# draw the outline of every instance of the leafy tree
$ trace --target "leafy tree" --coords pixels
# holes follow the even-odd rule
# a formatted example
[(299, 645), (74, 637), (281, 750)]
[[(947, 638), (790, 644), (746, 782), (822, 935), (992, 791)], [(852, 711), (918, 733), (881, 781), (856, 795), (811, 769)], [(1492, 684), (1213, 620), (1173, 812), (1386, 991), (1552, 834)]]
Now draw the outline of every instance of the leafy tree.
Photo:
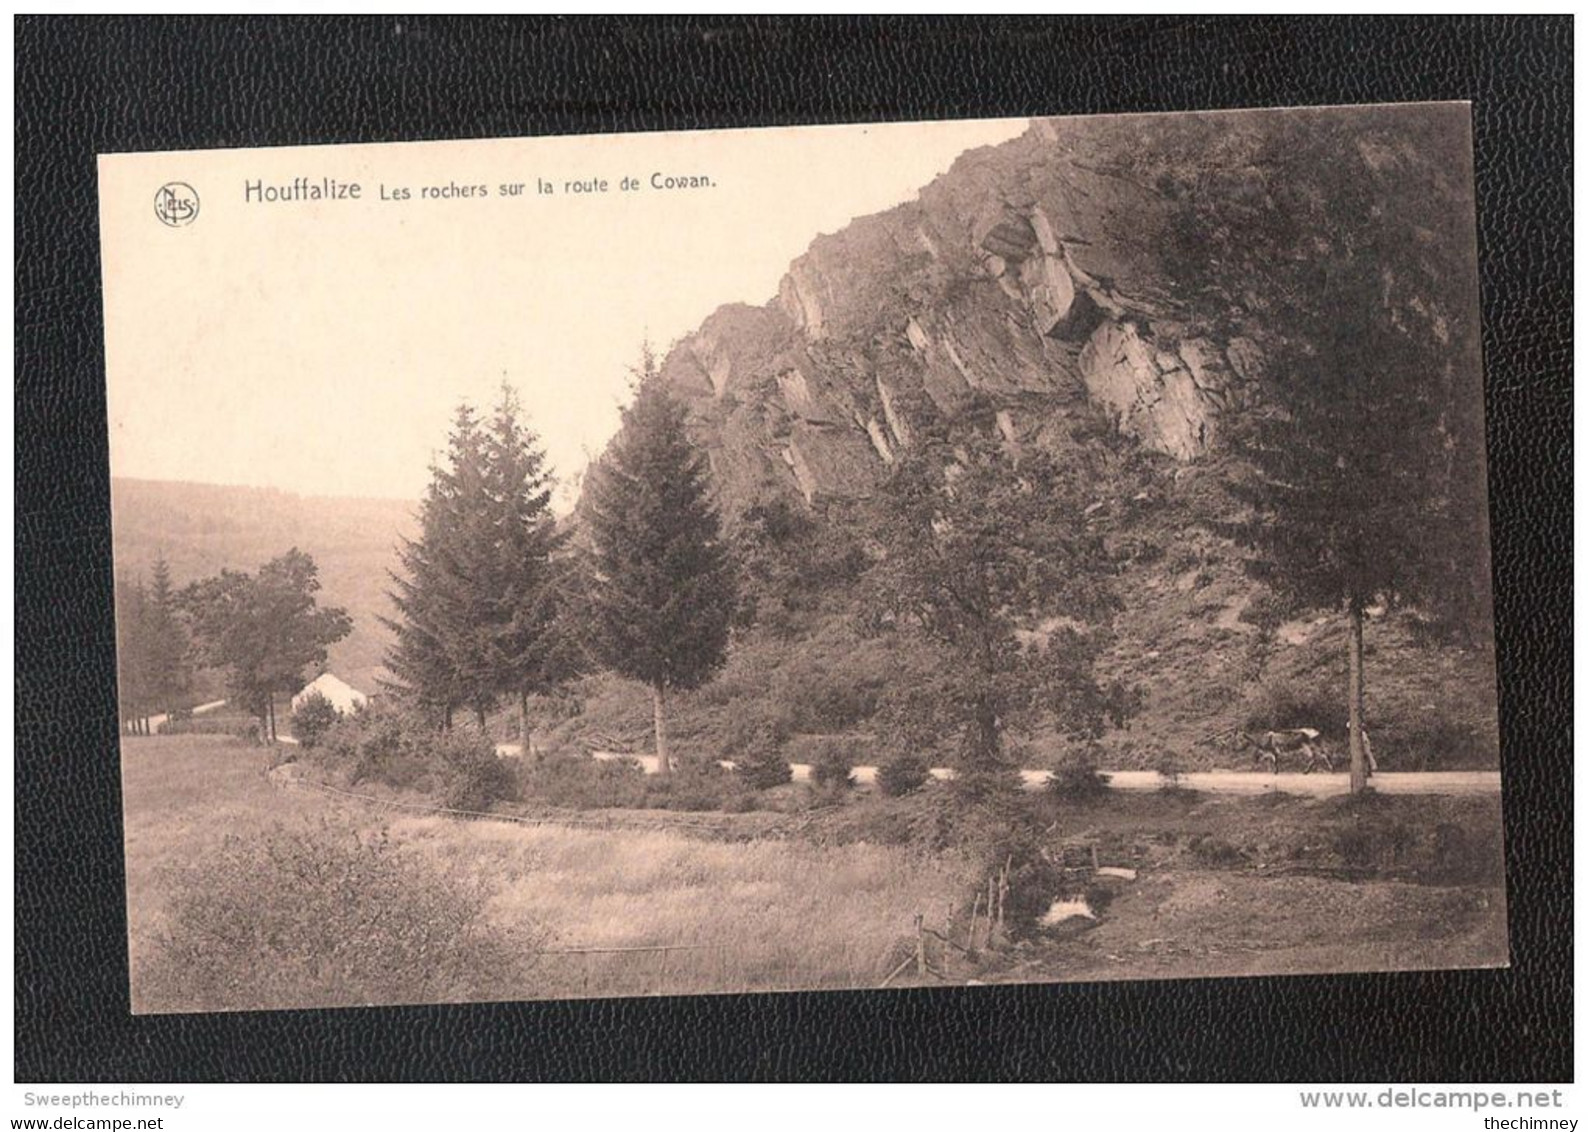
[(779, 637), (792, 640), (808, 629), (825, 596), (846, 589), (870, 564), (852, 532), (855, 526), (832, 514), (825, 523), (785, 497), (750, 505), (732, 527), (733, 556), (739, 566), (737, 627), (763, 626)]
[(179, 601), (193, 632), (195, 652), (204, 664), (224, 671), (228, 698), (260, 720), (262, 734), (269, 739), (269, 688), (265, 677), (264, 632), (253, 577), (245, 572), (223, 569), (219, 574), (191, 583), (181, 591)]
[(624, 412), (621, 430), (588, 478), (585, 509), (592, 546), (588, 585), (594, 652), (615, 673), (646, 683), (652, 691), (656, 752), (664, 773), (670, 766), (667, 733), (667, 699), (672, 693), (697, 687), (711, 678), (724, 663), (735, 603), (735, 579), (710, 493), (706, 460), (690, 443), (685, 428), (685, 409), (666, 392), (647, 353), (635, 399)]
[(1124, 689), (1100, 686), (1092, 670), (1100, 642), (1096, 629), (1115, 607), (1109, 558), (1101, 534), (1087, 522), (1085, 480), (1073, 467), (1061, 466), (1041, 451), (1013, 454), (983, 430), (972, 430), (955, 440), (922, 441), (901, 460), (879, 492), (874, 531), (886, 552), (868, 577), (874, 623), (923, 636), (944, 652), (937, 679), (885, 704), (885, 715), (905, 710), (922, 718), (894, 720), (901, 732), (923, 731), (958, 736), (959, 763), (971, 774), (997, 772), (1007, 730), (1050, 718), (1072, 735), (1096, 736), (1110, 719), (1121, 723), (1129, 704)]
[(324, 666), (328, 646), (348, 635), (352, 622), (344, 609), (319, 606), (315, 595), (321, 587), (313, 558), (295, 548), (261, 566), (256, 575), (230, 570), (187, 586), (177, 599), (191, 623), (198, 652), (205, 662), (226, 672), (230, 697), (260, 718), (262, 733), (271, 741), (277, 737), (274, 702), (277, 693), (293, 693), (304, 684), (307, 670)]
[(328, 698), (317, 691), (307, 696), (292, 712), (292, 726), (294, 735), (305, 749), (315, 749), (328, 731), (340, 720), (341, 714)]
[(1307, 201), (1299, 221), (1256, 227), (1248, 254), (1306, 269), (1270, 270), (1264, 294), (1270, 308), (1262, 407), (1231, 433), (1253, 472), (1232, 489), (1250, 511), (1232, 531), (1252, 552), (1251, 571), (1297, 607), (1342, 611), (1347, 621), (1347, 713), (1353, 791), (1366, 785), (1363, 626), (1373, 606), (1412, 604), (1471, 625), (1485, 608), (1481, 398), (1471, 379), (1477, 373), (1475, 305), (1471, 287), (1471, 204), (1452, 169), (1465, 167), (1464, 154), (1451, 147), (1457, 131), (1403, 118), (1369, 130), (1321, 128), (1275, 159), (1287, 169), (1334, 170), (1326, 186)]

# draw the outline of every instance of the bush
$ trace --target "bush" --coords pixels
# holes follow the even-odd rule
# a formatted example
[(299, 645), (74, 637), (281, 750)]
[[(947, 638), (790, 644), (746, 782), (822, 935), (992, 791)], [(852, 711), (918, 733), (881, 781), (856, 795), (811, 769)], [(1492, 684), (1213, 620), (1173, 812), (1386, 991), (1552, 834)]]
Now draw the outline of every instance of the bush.
[(854, 762), (846, 742), (835, 738), (827, 738), (823, 742), (812, 763), (812, 778), (817, 786), (826, 789), (849, 789), (855, 785), (852, 769)]
[(363, 708), (339, 719), (321, 738), (313, 757), (341, 774), (350, 787), (368, 781), (434, 794), (442, 804), (452, 808), (484, 810), (497, 800), (514, 800), (518, 795), (517, 775), (513, 765), (497, 757), (493, 740), (468, 727), (439, 732), (425, 717), (388, 703)]
[(746, 812), (755, 808), (754, 796), (742, 779), (713, 761), (685, 760), (668, 775), (647, 777), (644, 782), (646, 801), (653, 808), (700, 812), (716, 810), (731, 812)]
[(1435, 828), (1433, 850), (1433, 875), (1437, 879), (1456, 884), (1501, 884), (1504, 880), (1503, 832), (1497, 824), (1479, 823), (1469, 827), (1453, 823), (1441, 823)]
[(1192, 839), (1188, 847), (1193, 857), (1204, 865), (1220, 868), (1237, 867), (1246, 864), (1246, 855), (1241, 849), (1227, 839), (1211, 834), (1199, 834)]
[(1281, 730), (1300, 727), (1313, 727), (1327, 736), (1333, 729), (1330, 722), (1339, 718), (1345, 706), (1344, 693), (1320, 681), (1302, 686), (1283, 680), (1273, 680), (1260, 685), (1249, 699), (1243, 715), (1243, 726), (1250, 730)]
[(342, 718), (326, 732), (316, 750), (316, 756), (324, 763), (338, 770), (351, 787), (366, 781), (381, 782), (399, 789), (423, 788), (432, 785), (432, 775), (437, 768), (429, 766), (414, 741), (417, 737), (433, 738), (436, 734), (416, 717), (408, 716), (394, 706), (382, 705), (365, 708)]
[(782, 743), (776, 731), (763, 727), (733, 756), (736, 767), (746, 783), (756, 790), (767, 790), (792, 781), (792, 769), (782, 750)]
[(809, 732), (829, 732), (850, 730), (865, 722), (877, 711), (879, 682), (872, 671), (856, 671), (856, 665), (844, 666), (841, 659), (818, 657), (802, 659), (787, 666), (774, 690), (782, 712), (794, 728)]
[(1183, 779), (1187, 769), (1184, 759), (1175, 751), (1166, 748), (1160, 750), (1152, 757), (1151, 764), (1152, 768), (1158, 775), (1162, 783), (1161, 788), (1165, 793), (1184, 790)]
[(1466, 767), (1493, 767), (1498, 765), (1500, 757), (1492, 724), (1447, 718), (1426, 718), (1409, 725), (1388, 724), (1380, 728), (1369, 727), (1368, 734), (1373, 743), (1375, 756), (1386, 769), (1417, 771)]
[(529, 767), (522, 777), (522, 795), (556, 806), (580, 809), (620, 808), (641, 808), (647, 805), (647, 778), (639, 766), (625, 761), (599, 761), (578, 753), (561, 753), (547, 756)]
[(884, 795), (891, 797), (901, 797), (912, 793), (924, 787), (930, 778), (929, 768), (924, 759), (910, 754), (897, 754), (879, 766), (877, 781), (879, 788)]
[(723, 731), (722, 757), (738, 762), (743, 754), (759, 745), (769, 745), (781, 749), (791, 738), (791, 726), (787, 715), (779, 706), (753, 701), (738, 706), (730, 716)]
[(217, 854), (177, 874), (167, 922), (136, 982), (143, 1008), (171, 1012), (462, 1001), (521, 995), (528, 984), (528, 954), (544, 945), (545, 932), (521, 925), (512, 936), (487, 924), (485, 909), (489, 893), (477, 878), (443, 869), (393, 846), (384, 830), (369, 836), (326, 823), (304, 831), (276, 828), (261, 838), (228, 837)]
[(474, 812), (486, 812), (497, 801), (518, 801), (521, 795), (518, 775), (513, 765), (492, 751), (476, 752), (449, 764), (441, 803), (449, 809)]
[(316, 691), (307, 696), (293, 711), (291, 717), (291, 728), (293, 734), (304, 748), (311, 749), (317, 747), (322, 738), (341, 717), (341, 712), (323, 695)]
[(1047, 788), (1053, 795), (1065, 801), (1084, 804), (1099, 801), (1109, 793), (1109, 778), (1098, 770), (1098, 755), (1095, 746), (1088, 745), (1068, 752), (1049, 780)]

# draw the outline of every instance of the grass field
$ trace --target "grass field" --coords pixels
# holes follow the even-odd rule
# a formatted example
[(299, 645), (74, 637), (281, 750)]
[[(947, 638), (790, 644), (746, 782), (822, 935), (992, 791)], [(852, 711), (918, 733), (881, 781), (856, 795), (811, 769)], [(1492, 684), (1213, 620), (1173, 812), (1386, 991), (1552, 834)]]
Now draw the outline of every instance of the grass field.
[[(897, 801), (867, 793), (814, 817), (719, 814), (712, 838), (672, 829), (590, 829), (414, 815), (271, 783), (267, 751), (220, 735), (128, 739), (123, 748), (133, 1004), (139, 1012), (876, 986), (915, 949), (915, 915), (953, 935), (964, 932), (970, 894), (984, 887), (987, 864), (955, 851), (926, 851), (910, 829), (947, 799), (931, 793)], [(1053, 847), (1096, 846), (1103, 865), (1129, 866), (1136, 878), (1110, 892), (1097, 917), (1018, 938), (969, 960), (929, 939), (932, 967), (947, 981), (1043, 981), (1492, 966), (1506, 963), (1505, 901), (1498, 860), (1499, 801), (1496, 797), (1234, 798), (1137, 794), (1078, 809), (1040, 798)]]
[[(535, 939), (536, 956), (517, 953), (503, 969), (483, 970), (449, 995), (463, 1000), (875, 986), (912, 945), (915, 912), (941, 912), (974, 881), (970, 866), (952, 856), (861, 844), (827, 847), (779, 841), (724, 843), (667, 832), (595, 831), (399, 816), (389, 821), (359, 803), (344, 807), (312, 791), (277, 789), (265, 776), (265, 752), (222, 737), (180, 736), (130, 740), (124, 748), (129, 919), (135, 1010), (268, 1008), (299, 1005), (290, 986), (259, 987), (242, 970), (227, 1001), (184, 1001), (160, 940), (185, 925), (172, 923), (172, 907), (196, 881), (192, 866), (222, 853), (228, 835), (242, 842), (269, 840), (288, 832), (387, 831), (398, 853), (420, 859), (440, 877), (466, 875), (485, 882), (480, 929), (491, 940)], [(394, 970), (372, 985), (361, 971), (362, 1001), (417, 1001), (415, 990)], [(240, 906), (253, 898), (294, 899), (293, 891), (261, 875), (258, 893), (237, 893)], [(270, 954), (252, 967), (265, 972), (281, 961), (309, 963), (318, 957)], [(570, 949), (641, 948), (660, 944), (688, 950), (571, 953)]]

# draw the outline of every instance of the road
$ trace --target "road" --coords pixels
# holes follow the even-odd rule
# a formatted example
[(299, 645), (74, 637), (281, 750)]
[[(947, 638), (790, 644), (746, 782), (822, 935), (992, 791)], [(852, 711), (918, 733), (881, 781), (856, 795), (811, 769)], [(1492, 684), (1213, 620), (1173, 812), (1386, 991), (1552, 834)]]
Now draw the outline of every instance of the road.
[[(1196, 792), (1237, 795), (1257, 795), (1271, 792), (1318, 797), (1349, 793), (1349, 776), (1346, 772), (1304, 774), (1231, 771), (1190, 772), (1181, 776), (1181, 785)], [(1369, 780), (1373, 789), (1383, 794), (1468, 795), (1499, 793), (1501, 787), (1499, 771), (1447, 771), (1443, 772), (1379, 772)], [(1132, 791), (1157, 791), (1163, 787), (1161, 776), (1150, 770), (1103, 771), (1113, 789)], [(639, 765), (648, 774), (658, 773), (656, 757), (602, 751), (591, 753), (597, 761), (628, 761)], [(1051, 776), (1045, 770), (1024, 770), (1019, 773), (1027, 790), (1040, 790)], [(857, 766), (852, 771), (858, 784), (874, 784), (879, 769), (874, 766)], [(794, 781), (809, 781), (813, 770), (809, 764), (791, 763)], [(519, 744), (498, 744), (497, 754), (516, 757), (522, 752)], [(933, 768), (930, 775), (941, 781), (956, 776), (951, 768)]]
[[(203, 714), (217, 709), (225, 705), (227, 701), (223, 699), (202, 704), (193, 708), (191, 714), (196, 715)], [(158, 734), (158, 728), (168, 720), (168, 715), (163, 713), (148, 718), (150, 734)]]

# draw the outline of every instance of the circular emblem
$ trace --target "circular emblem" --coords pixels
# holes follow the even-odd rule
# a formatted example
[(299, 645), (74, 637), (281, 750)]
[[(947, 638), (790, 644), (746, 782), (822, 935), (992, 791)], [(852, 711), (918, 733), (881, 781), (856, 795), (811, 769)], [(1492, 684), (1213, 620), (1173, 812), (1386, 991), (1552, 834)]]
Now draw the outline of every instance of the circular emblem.
[(199, 210), (199, 198), (192, 186), (180, 181), (167, 183), (159, 189), (155, 198), (154, 207), (157, 218), (166, 226), (177, 227), (188, 225), (197, 217)]

